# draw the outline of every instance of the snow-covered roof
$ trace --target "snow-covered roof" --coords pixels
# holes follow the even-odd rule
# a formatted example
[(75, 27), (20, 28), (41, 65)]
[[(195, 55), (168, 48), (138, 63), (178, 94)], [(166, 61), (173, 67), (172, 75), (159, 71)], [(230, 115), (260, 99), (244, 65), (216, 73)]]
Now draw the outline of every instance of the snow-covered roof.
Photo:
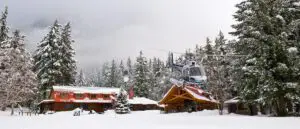
[(191, 86), (184, 86), (183, 88), (176, 85), (173, 85), (171, 89), (165, 94), (163, 98), (159, 103), (162, 104), (166, 103), (169, 99), (174, 98), (172, 94), (176, 91), (173, 91), (177, 88), (178, 88), (185, 91), (194, 99), (199, 101), (203, 101), (213, 103), (217, 103), (219, 102), (215, 100), (215, 99), (210, 96), (210, 94), (209, 94), (199, 87)]
[(109, 94), (113, 93), (118, 94), (120, 92), (120, 88), (116, 88), (104, 87), (83, 87), (75, 86), (77, 87), (73, 86), (53, 86), (53, 90), (56, 91), (68, 92), (79, 93), (83, 93), (100, 94)]
[(145, 105), (152, 104), (159, 104), (155, 101), (144, 97), (135, 97), (132, 99), (128, 99), (129, 104), (141, 104)]
[(77, 103), (112, 103), (112, 100), (106, 100), (100, 99), (92, 100), (88, 99), (86, 100), (72, 100), (72, 102)]
[[(94, 100), (89, 99), (85, 99), (81, 100), (72, 99), (70, 100), (61, 100), (58, 102), (66, 102), (81, 103), (112, 103), (112, 100), (97, 99), (92, 99)], [(50, 99), (48, 100), (43, 100), (38, 104), (47, 103), (55, 102), (55, 100), (51, 99)]]
[(238, 103), (240, 101), (238, 97), (235, 97), (231, 99), (224, 102), (225, 104), (229, 104)]
[(211, 97), (209, 98), (203, 95), (203, 93), (204, 93), (206, 92), (202, 90), (202, 89), (189, 86), (187, 86), (184, 88), (185, 90), (186, 91), (191, 95), (197, 99), (206, 101), (213, 102), (217, 103), (217, 101)]
[(49, 99), (47, 100), (43, 100), (39, 103), (37, 104), (40, 105), (41, 103), (45, 103), (54, 102), (54, 100), (53, 99)]

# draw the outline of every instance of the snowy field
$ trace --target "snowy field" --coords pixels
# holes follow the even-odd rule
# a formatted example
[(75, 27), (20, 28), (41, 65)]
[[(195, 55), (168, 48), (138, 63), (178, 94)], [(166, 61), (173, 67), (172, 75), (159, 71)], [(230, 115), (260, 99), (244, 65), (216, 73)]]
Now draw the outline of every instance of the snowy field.
[(130, 114), (121, 115), (117, 115), (112, 111), (107, 111), (103, 114), (92, 114), (90, 115), (86, 113), (80, 116), (73, 116), (73, 112), (61, 112), (53, 114), (34, 116), (10, 116), (8, 112), (0, 112), (0, 121), (1, 129), (102, 129), (164, 129), (300, 129), (300, 118), (294, 117), (285, 117), (281, 118), (260, 116), (245, 116), (230, 114), (232, 115), (227, 115), (219, 116), (217, 111), (205, 111), (193, 113), (184, 113), (162, 114), (158, 111), (143, 111), (133, 112)]

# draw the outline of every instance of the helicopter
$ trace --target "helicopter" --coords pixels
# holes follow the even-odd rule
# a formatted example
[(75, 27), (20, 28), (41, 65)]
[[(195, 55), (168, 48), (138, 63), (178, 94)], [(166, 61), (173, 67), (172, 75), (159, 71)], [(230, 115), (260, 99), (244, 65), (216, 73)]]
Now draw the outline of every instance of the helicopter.
[[(172, 72), (176, 71), (180, 73), (180, 77), (175, 80), (183, 81), (185, 83), (196, 84), (196, 85), (201, 87), (202, 89), (206, 90), (206, 87), (207, 77), (205, 73), (204, 67), (200, 62), (198, 65), (196, 61), (191, 59), (191, 58), (184, 63), (186, 64), (175, 64), (174, 61), (173, 57), (173, 53), (171, 51), (170, 55), (169, 64), (170, 68), (171, 66)], [(174, 82), (174, 79), (170, 80), (173, 82)]]

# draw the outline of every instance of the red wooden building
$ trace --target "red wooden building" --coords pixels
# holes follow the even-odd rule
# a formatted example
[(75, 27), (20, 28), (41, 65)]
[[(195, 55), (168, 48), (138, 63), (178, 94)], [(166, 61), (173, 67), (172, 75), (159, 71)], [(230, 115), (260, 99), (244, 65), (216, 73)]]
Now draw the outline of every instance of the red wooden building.
[(97, 112), (102, 112), (106, 109), (112, 108), (113, 105), (116, 100), (116, 97), (120, 90), (119, 88), (94, 87), (83, 87), (63, 86), (53, 86), (53, 87), (50, 92), (49, 98), (40, 102), (40, 108), (41, 112), (50, 111), (65, 111), (74, 110), (75, 108), (79, 108), (79, 107), (85, 110), (93, 110)]

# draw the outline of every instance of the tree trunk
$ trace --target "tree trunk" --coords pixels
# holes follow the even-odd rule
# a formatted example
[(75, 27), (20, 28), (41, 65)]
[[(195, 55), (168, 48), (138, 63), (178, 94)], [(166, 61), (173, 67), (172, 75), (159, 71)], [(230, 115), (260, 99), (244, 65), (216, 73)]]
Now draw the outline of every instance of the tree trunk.
[(14, 104), (11, 104), (11, 115), (14, 115)]
[(253, 116), (254, 115), (254, 111), (252, 110), (254, 110), (252, 104), (249, 104), (248, 106), (250, 111), (250, 115)]
[(287, 115), (286, 104), (286, 103), (283, 97), (279, 97), (276, 103), (276, 107), (277, 111), (276, 109), (277, 116), (286, 116)]
[(221, 102), (219, 105), (219, 114), (222, 115), (223, 115), (223, 105), (225, 105)]

